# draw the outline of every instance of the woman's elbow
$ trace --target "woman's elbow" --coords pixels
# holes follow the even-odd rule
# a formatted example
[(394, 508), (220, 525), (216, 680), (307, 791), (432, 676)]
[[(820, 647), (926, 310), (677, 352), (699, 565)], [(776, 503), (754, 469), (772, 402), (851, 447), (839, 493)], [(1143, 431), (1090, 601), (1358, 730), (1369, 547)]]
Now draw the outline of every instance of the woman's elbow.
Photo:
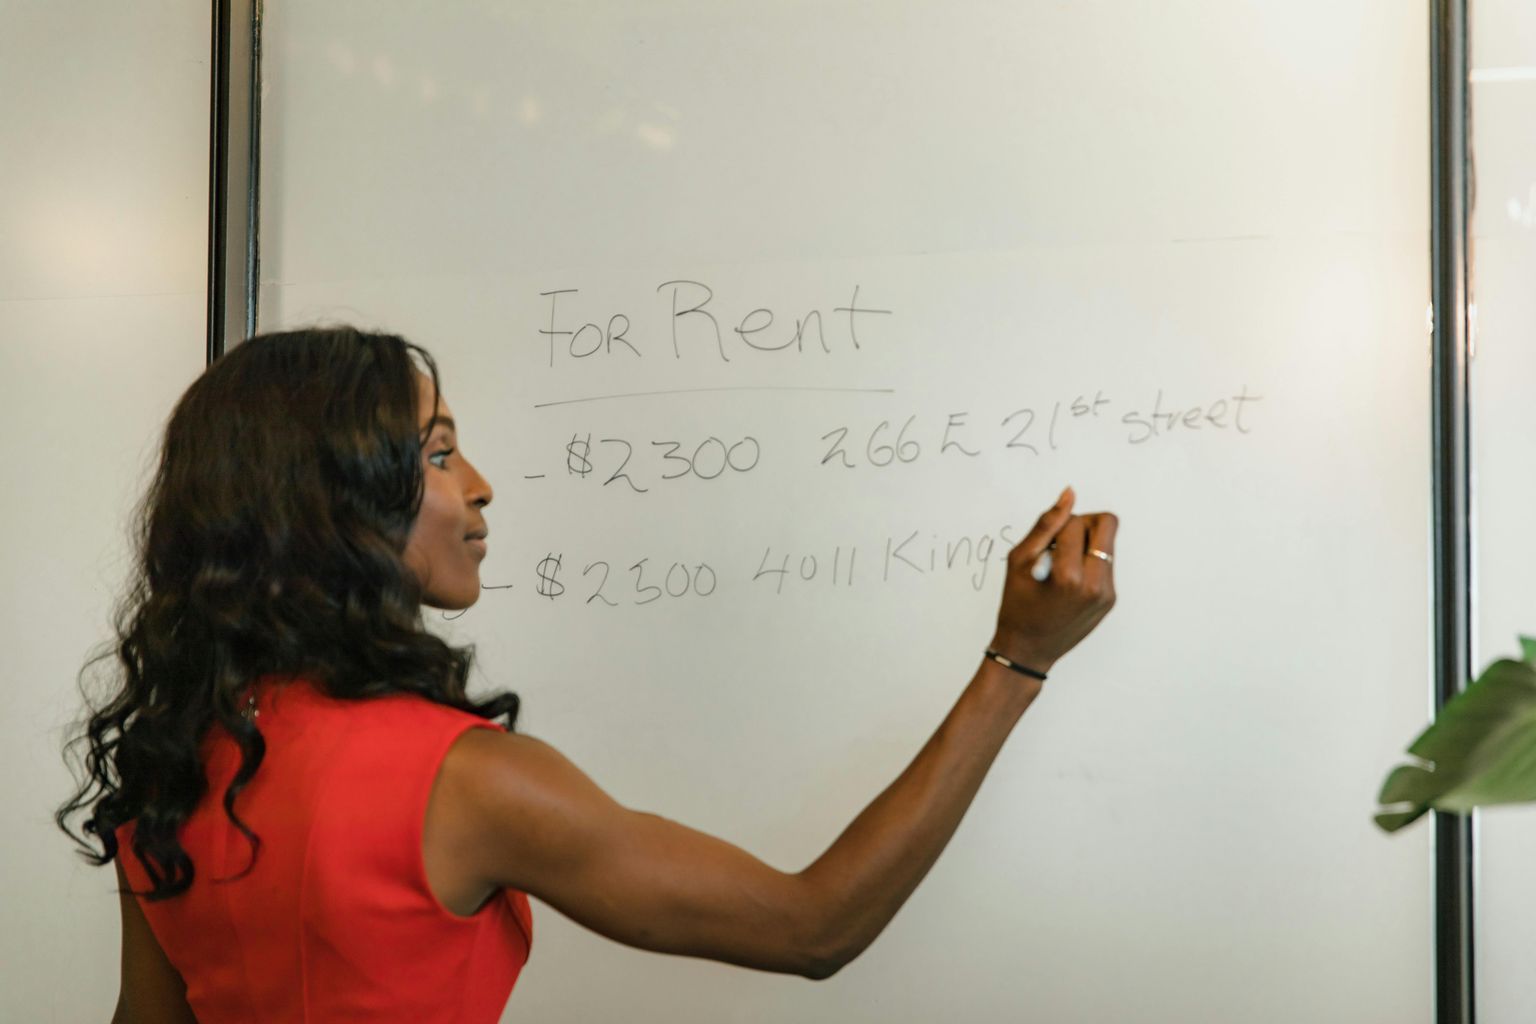
[(810, 980), (817, 981), (827, 980), (840, 971), (847, 962), (836, 959), (816, 959), (805, 962), (795, 973)]
[(853, 943), (844, 935), (835, 936), (826, 935), (804, 945), (794, 972), (805, 978), (818, 981), (831, 978), (863, 952), (865, 945)]
[(808, 956), (797, 973), (808, 979), (818, 981), (829, 979), (858, 957), (863, 951), (864, 946), (849, 947), (816, 953)]
[(797, 934), (800, 940), (792, 944), (796, 953), (791, 971), (807, 979), (819, 981), (829, 979), (860, 955), (869, 943), (859, 939), (846, 910), (802, 874), (798, 879), (800, 890)]

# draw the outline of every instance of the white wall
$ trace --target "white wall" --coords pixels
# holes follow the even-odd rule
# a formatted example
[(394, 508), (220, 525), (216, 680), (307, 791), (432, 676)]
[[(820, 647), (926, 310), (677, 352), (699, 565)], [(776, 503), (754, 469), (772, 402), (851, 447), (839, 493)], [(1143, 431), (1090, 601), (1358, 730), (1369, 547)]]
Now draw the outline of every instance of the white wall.
[[(1536, 9), (1526, 0), (1479, 0), (1471, 6), (1472, 121), (1476, 200), (1472, 226), (1472, 300), (1476, 306), (1475, 356), (1471, 365), (1477, 622), (1475, 670), (1518, 651), (1517, 634), (1536, 635), (1536, 428), (1536, 166)], [(1480, 811), (1478, 837), (1479, 888), (1476, 910), (1479, 1020), (1487, 1024), (1523, 1024), (1536, 1014), (1536, 972), (1531, 971), (1536, 935), (1536, 807), (1518, 806)]]
[(6, 481), (0, 507), (0, 638), (6, 652), (0, 695), (0, 881), (5, 928), (0, 928), (0, 1020), (35, 1022), (106, 1020), (117, 990), (118, 911), (111, 868), (89, 868), (78, 862), (50, 815), (72, 786), (60, 756), (63, 725), (79, 710), (75, 679), (91, 647), (110, 638), (107, 615), (126, 578), (126, 512), (139, 493), (163, 418), (203, 365), (210, 14), (207, 2), (176, 0), (136, 3), (6, 0), (0, 4), (0, 125), (5, 126), (0, 172), (0, 453)]

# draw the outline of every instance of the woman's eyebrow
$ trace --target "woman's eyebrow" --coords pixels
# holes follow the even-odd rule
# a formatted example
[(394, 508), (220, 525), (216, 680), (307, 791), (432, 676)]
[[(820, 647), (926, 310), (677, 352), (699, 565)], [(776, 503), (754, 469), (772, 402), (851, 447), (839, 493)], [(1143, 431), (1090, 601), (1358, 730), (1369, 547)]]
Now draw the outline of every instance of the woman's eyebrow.
[(445, 426), (448, 430), (456, 432), (456, 422), (450, 417), (437, 417), (434, 424), (434, 429)]

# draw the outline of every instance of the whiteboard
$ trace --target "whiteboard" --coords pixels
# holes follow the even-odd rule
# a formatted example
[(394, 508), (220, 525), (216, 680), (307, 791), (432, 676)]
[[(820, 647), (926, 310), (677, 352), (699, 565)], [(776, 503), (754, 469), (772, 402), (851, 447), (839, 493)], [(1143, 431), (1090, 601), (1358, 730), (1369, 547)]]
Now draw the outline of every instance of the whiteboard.
[[(0, 121), (7, 135), (0, 164), (0, 406), (4, 411), (0, 456), (7, 468), (0, 503), (0, 641), (6, 652), (5, 684), (0, 687), (0, 804), (8, 824), (0, 836), (0, 863), (8, 877), (0, 942), (0, 1021), (64, 1022), (109, 1019), (117, 993), (119, 912), (114, 870), (81, 863), (51, 817), (75, 785), (60, 755), (67, 727), (82, 711), (75, 678), (93, 649), (112, 638), (110, 614), (131, 573), (129, 513), (149, 479), (165, 418), (205, 363), (210, 5), (183, 0), (128, 5), (9, 1), (0, 5)], [(99, 665), (96, 682), (106, 682), (114, 665)]]
[[(1476, 204), (1471, 224), (1475, 356), (1471, 363), (1471, 435), (1474, 459), (1476, 669), (1518, 651), (1516, 636), (1536, 634), (1536, 607), (1530, 582), (1536, 575), (1536, 536), (1532, 535), (1529, 512), (1536, 500), (1530, 469), (1530, 449), (1536, 426), (1528, 385), (1536, 374), (1536, 299), (1530, 283), (1536, 278), (1536, 149), (1530, 127), (1536, 119), (1536, 13), (1526, 4), (1506, 1), (1478, 3), (1471, 11), (1471, 125)], [(1536, 844), (1536, 811), (1526, 805), (1487, 809), (1478, 813), (1478, 899), (1475, 911), (1479, 1014), (1489, 1024), (1516, 1024), (1527, 1019), (1536, 996), (1536, 980), (1530, 977), (1529, 954), (1536, 937), (1530, 911), (1536, 900), (1530, 867)]]
[(688, 3), (267, 5), (260, 314), (266, 329), (337, 319), (400, 331), (438, 355), (465, 450), (496, 487), (482, 601), (464, 614), (430, 616), (446, 637), (478, 645), (481, 685), (520, 691), (524, 729), (556, 744), (620, 800), (715, 833), (790, 871), (806, 866), (918, 750), (977, 666), (999, 596), (1002, 554), (1065, 484), (1122, 518), (1116, 612), (1056, 669), (928, 879), (871, 949), (831, 981), (815, 984), (621, 948), (538, 906), (534, 952), (505, 1019), (673, 1021), (1427, 1021), (1431, 1014), (1429, 830), (1387, 840), (1369, 820), (1380, 776), (1427, 715), (1429, 670), (1427, 30), (1420, 9), (1393, 3)]

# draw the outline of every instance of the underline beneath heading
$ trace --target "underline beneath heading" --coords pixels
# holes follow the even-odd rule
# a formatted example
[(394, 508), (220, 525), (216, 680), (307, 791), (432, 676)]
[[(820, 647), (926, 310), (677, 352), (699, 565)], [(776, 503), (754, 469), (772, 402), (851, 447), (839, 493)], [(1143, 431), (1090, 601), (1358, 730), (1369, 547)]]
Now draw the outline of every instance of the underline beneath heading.
[(757, 391), (764, 392), (796, 392), (894, 394), (894, 388), (858, 388), (771, 386), (737, 386), (662, 390), (602, 395), (534, 404), (534, 409), (540, 409), (573, 404), (633, 398), (683, 394)]

